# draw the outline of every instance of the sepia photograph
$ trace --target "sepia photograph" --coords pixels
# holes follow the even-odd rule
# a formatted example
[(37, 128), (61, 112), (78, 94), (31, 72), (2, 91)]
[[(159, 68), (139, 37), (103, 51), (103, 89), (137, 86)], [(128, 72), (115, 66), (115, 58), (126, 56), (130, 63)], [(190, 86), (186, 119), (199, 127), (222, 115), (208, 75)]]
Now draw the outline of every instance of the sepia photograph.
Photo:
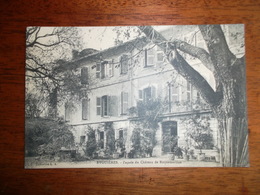
[(61, 27), (27, 27), (26, 31), (25, 106), (25, 169), (60, 168), (117, 168), (146, 167), (249, 167), (247, 105), (246, 90), (245, 39), (244, 24), (222, 24), (220, 25), (189, 25), (143, 26)]

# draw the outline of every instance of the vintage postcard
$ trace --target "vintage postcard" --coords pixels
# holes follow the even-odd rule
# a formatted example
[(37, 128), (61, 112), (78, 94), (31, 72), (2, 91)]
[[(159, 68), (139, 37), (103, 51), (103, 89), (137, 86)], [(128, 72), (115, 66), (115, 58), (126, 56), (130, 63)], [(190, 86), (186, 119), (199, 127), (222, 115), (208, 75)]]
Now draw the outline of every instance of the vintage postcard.
[(25, 127), (25, 168), (86, 168), (149, 167), (249, 167), (248, 147), (247, 114), (245, 61), (244, 24), (238, 24), (218, 25), (135, 26), (93, 27), (27, 27), (26, 32), (26, 72)]

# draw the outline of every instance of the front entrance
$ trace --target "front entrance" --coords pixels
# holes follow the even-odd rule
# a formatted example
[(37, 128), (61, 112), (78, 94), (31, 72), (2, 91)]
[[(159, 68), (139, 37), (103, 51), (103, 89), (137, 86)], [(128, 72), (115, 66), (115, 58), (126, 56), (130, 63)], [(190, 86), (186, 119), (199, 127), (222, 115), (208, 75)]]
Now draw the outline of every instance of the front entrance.
[(167, 121), (162, 123), (162, 127), (163, 141), (162, 150), (164, 154), (167, 153), (172, 152), (174, 148), (178, 146), (177, 133), (177, 122), (175, 121)]

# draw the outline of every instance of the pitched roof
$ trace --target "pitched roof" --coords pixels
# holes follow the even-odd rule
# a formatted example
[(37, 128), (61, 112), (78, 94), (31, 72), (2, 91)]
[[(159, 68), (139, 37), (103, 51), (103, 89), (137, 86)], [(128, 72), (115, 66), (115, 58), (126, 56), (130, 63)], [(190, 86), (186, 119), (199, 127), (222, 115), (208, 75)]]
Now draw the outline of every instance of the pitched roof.
[[(68, 70), (72, 70), (80, 67), (89, 63), (100, 61), (111, 58), (111, 56), (121, 55), (121, 54), (129, 52), (136, 48), (141, 50), (143, 46), (147, 45), (150, 41), (147, 37), (140, 37), (133, 40), (124, 43), (117, 46), (111, 47), (107, 49), (100, 51), (95, 50), (97, 51), (92, 50), (92, 52), (86, 52), (86, 55), (80, 55), (70, 61), (65, 62), (56, 67), (54, 71), (58, 73), (61, 72)], [(84, 51), (79, 53), (84, 54)]]

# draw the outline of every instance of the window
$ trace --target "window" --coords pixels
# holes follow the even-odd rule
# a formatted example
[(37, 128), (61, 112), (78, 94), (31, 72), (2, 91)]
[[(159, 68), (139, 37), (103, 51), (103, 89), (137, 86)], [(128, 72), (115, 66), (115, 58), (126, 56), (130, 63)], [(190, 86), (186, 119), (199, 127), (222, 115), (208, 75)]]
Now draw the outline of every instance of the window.
[(151, 87), (147, 87), (149, 88), (145, 88), (143, 91), (143, 98), (146, 103), (148, 101), (151, 100), (152, 96), (152, 91)]
[(124, 115), (122, 114), (127, 114), (128, 104), (128, 93), (126, 92), (121, 92), (121, 114)]
[(96, 70), (96, 78), (102, 78), (100, 79), (112, 77), (114, 73), (114, 68), (113, 59), (112, 61), (108, 62), (110, 61), (104, 61), (101, 63), (97, 63)]
[(103, 117), (108, 116), (118, 116), (118, 109), (119, 111), (118, 102), (118, 97), (116, 96), (112, 96), (104, 95), (104, 96), (96, 98), (96, 111), (97, 115), (99, 115)]
[(102, 110), (102, 116), (108, 116), (108, 112), (109, 102), (109, 96), (105, 95), (106, 96), (102, 96), (101, 100)]
[(81, 84), (88, 84), (88, 68), (87, 67), (83, 67), (82, 69), (81, 67)]
[(148, 48), (150, 49), (145, 49), (145, 67), (147, 67), (154, 66), (155, 64), (155, 52), (154, 48)]
[(130, 62), (129, 57), (129, 55), (125, 54), (123, 54), (120, 58), (119, 62), (120, 60), (120, 74), (126, 74), (128, 72), (129, 60)]
[(83, 120), (87, 120), (88, 114), (88, 100), (86, 99), (82, 99), (82, 118)]
[(179, 86), (173, 85), (171, 88), (171, 101), (173, 104), (174, 106), (178, 101), (179, 103)]
[(155, 87), (151, 86), (151, 87), (144, 88), (143, 90), (139, 90), (139, 99), (145, 102), (149, 101), (154, 98), (155, 98)]
[(113, 67), (113, 59), (111, 62), (107, 64), (108, 68), (107, 66), (107, 73), (108, 77), (112, 77), (113, 75), (114, 70), (113, 69), (114, 65)]
[(169, 112), (175, 111), (179, 104), (180, 100), (180, 94), (179, 96), (180, 92), (179, 94), (180, 87), (177, 85), (172, 84), (174, 85), (169, 85)]

